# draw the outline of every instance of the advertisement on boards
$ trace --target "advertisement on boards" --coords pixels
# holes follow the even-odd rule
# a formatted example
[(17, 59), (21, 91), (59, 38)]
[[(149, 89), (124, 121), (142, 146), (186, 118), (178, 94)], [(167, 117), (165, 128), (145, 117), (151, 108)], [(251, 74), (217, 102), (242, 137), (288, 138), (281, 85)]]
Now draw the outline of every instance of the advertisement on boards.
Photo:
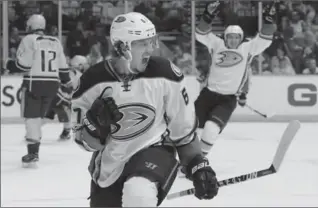
[(21, 91), (22, 77), (18, 76), (2, 76), (1, 79), (1, 118), (13, 118), (20, 117), (20, 111), (21, 95)]
[[(307, 76), (253, 76), (251, 80), (250, 90), (247, 97), (249, 105), (258, 110), (265, 113), (275, 113), (273, 119), (280, 118), (279, 120), (302, 119), (313, 121), (318, 121), (318, 76)], [(16, 76), (1, 76), (1, 118), (16, 118), (20, 117), (21, 88), (22, 77)], [(238, 106), (233, 115), (233, 120), (236, 121), (263, 120), (264, 122), (264, 119), (247, 108), (243, 108)], [(193, 100), (197, 97), (200, 90), (200, 86), (195, 77), (185, 77), (189, 93)]]
[[(318, 105), (317, 101), (318, 91), (318, 76), (253, 76), (251, 82), (250, 91), (247, 97), (248, 98), (247, 102), (256, 109), (265, 113), (274, 114), (276, 115), (272, 118), (279, 118), (279, 120), (284, 120), (297, 119), (309, 121), (318, 121)], [(234, 117), (238, 118), (249, 115), (258, 116), (246, 108), (238, 107), (234, 113)]]

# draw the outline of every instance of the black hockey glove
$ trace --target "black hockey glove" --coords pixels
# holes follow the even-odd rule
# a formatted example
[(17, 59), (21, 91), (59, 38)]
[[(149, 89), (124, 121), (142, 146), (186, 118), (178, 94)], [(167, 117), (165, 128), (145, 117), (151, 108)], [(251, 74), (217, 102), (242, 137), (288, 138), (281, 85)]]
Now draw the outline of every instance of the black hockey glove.
[(244, 107), (246, 104), (247, 96), (246, 98), (246, 93), (241, 93), (238, 98), (238, 104), (242, 107)]
[(268, 2), (264, 3), (263, 10), (263, 14), (262, 12), (263, 18), (263, 20), (265, 24), (274, 24), (276, 22), (277, 12), (279, 2), (278, 0), (274, 0), (276, 1)]
[(220, 11), (220, 4), (222, 4), (218, 1), (214, 1), (216, 2), (211, 2), (207, 3), (204, 11), (202, 15), (202, 18), (206, 23), (211, 24), (213, 20), (218, 14)]
[(83, 119), (84, 127), (85, 127), (87, 132), (92, 136), (96, 138), (99, 138), (102, 145), (105, 145), (107, 137), (111, 134), (114, 127), (113, 125), (116, 125), (116, 121), (117, 122), (123, 117), (122, 113), (119, 112), (118, 107), (112, 97), (102, 98), (98, 97), (94, 102), (91, 107), (87, 112)]
[(193, 180), (193, 184), (195, 189), (195, 196), (199, 199), (211, 199), (215, 197), (217, 195), (219, 187), (218, 187), (216, 175), (212, 168), (209, 165), (209, 163), (207, 159), (200, 155), (197, 155), (196, 157), (192, 159), (190, 163), (187, 166), (187, 175)]

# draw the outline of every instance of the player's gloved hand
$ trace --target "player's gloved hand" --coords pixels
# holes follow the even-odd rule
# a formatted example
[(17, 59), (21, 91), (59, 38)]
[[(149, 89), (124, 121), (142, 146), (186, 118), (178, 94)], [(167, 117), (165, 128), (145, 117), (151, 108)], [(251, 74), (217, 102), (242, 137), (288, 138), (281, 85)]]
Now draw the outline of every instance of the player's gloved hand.
[(278, 8), (279, 1), (277, 0), (270, 2), (266, 2), (263, 7), (262, 16), (263, 14), (263, 20), (265, 24), (271, 24), (275, 23), (277, 14), (276, 8)]
[(198, 155), (194, 158), (193, 158), (187, 166), (187, 175), (190, 175), (193, 181), (193, 183), (195, 190), (195, 196), (199, 199), (211, 199), (215, 197), (217, 195), (219, 187), (218, 187), (216, 175), (212, 168), (210, 166), (208, 160), (201, 155)]
[(214, 1), (216, 2), (211, 2), (207, 3), (204, 11), (202, 15), (202, 18), (206, 23), (211, 24), (213, 20), (218, 14), (220, 11), (220, 3), (221, 5), (220, 1)]
[(104, 145), (106, 142), (107, 137), (111, 134), (114, 129), (114, 125), (121, 119), (123, 115), (119, 112), (118, 107), (112, 97), (102, 98), (98, 97), (94, 102), (91, 107), (87, 112), (83, 119), (83, 123), (86, 130), (90, 135), (96, 138), (99, 138), (102, 145)]
[(247, 93), (241, 93), (238, 98), (238, 104), (242, 107), (244, 107), (246, 104), (247, 99), (246, 94)]

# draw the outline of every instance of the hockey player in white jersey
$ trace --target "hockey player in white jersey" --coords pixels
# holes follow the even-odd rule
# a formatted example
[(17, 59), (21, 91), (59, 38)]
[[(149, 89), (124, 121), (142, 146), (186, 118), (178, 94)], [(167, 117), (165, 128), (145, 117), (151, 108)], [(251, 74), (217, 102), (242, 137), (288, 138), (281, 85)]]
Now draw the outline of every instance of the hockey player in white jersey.
[(28, 33), (22, 40), (18, 48), (16, 60), (8, 60), (5, 68), (14, 73), (23, 73), (22, 94), (21, 111), (21, 115), (25, 120), (26, 130), (26, 134), (25, 138), (27, 142), (27, 148), (28, 154), (22, 157), (22, 161), (27, 167), (35, 162), (39, 161), (39, 148), (42, 135), (41, 128), (43, 119), (49, 107), (52, 100), (56, 94), (60, 84), (67, 85), (70, 80), (68, 68), (62, 46), (59, 40), (54, 37), (45, 35), (44, 32), (46, 25), (46, 20), (42, 15), (34, 14), (36, 15), (31, 15), (26, 24)]
[(230, 25), (225, 29), (223, 39), (213, 34), (211, 24), (214, 17), (218, 14), (220, 7), (219, 1), (207, 4), (206, 8), (196, 29), (196, 39), (207, 47), (211, 54), (212, 60), (212, 64), (206, 80), (206, 85), (202, 90), (195, 103), (196, 113), (199, 120), (199, 134), (201, 138), (201, 144), (203, 153), (208, 154), (211, 148), (226, 125), (237, 105), (237, 99), (240, 106), (244, 106), (246, 101), (246, 95), (248, 92), (248, 80), (250, 72), (248, 66), (252, 58), (262, 52), (271, 45), (273, 34), (276, 28), (274, 22), (274, 18), (276, 14), (275, 9), (276, 3), (272, 3), (264, 5), (263, 18), (263, 24), (260, 32), (251, 41), (244, 41), (244, 33), (241, 27), (237, 25)]
[(181, 163), (186, 166), (187, 174), (192, 178), (196, 196), (200, 199), (211, 199), (217, 195), (218, 189), (215, 173), (210, 166), (207, 159), (203, 157), (198, 139), (196, 134), (197, 124), (194, 105), (194, 99), (188, 96), (183, 75), (175, 65), (165, 58), (151, 56), (152, 53), (157, 46), (156, 29), (152, 22), (140, 13), (132, 12), (115, 17), (110, 29), (110, 36), (114, 51), (110, 58), (89, 68), (81, 77), (79, 87), (73, 96), (72, 102), (75, 137), (76, 143), (85, 149), (94, 152), (89, 167), (92, 179), (91, 186), (90, 207), (152, 207), (159, 206), (166, 196), (176, 177), (178, 166), (175, 153), (178, 152)]
[(73, 92), (78, 86), (80, 77), (84, 71), (88, 68), (88, 62), (86, 57), (79, 55), (75, 55), (70, 61), (69, 66), (71, 83), (67, 86), (62, 85), (58, 90), (57, 94), (53, 100), (49, 109), (45, 117), (49, 119), (54, 119), (56, 114), (57, 115), (59, 122), (63, 123), (63, 130), (58, 139), (61, 141), (69, 140), (71, 137), (71, 127), (72, 129), (71, 120), (71, 100)]

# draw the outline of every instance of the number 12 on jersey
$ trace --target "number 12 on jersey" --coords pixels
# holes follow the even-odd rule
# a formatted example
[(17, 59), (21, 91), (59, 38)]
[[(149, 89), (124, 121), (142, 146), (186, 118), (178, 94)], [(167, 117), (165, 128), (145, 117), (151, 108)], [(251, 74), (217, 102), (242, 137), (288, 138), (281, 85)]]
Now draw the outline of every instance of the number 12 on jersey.
[(53, 69), (52, 62), (53, 61), (56, 59), (56, 53), (55, 51), (51, 51), (41, 50), (41, 68), (42, 72), (56, 72), (57, 70), (58, 69)]

